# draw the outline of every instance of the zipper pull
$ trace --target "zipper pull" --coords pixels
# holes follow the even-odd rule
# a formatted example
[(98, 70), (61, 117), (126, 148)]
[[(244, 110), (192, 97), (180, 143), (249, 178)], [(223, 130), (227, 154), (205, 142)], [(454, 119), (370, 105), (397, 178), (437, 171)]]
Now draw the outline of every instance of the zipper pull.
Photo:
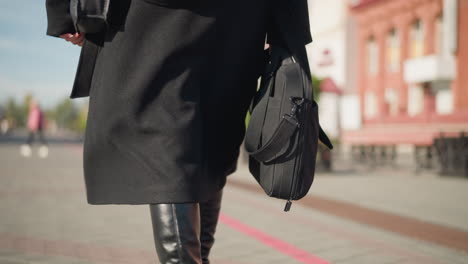
[(288, 212), (290, 210), (292, 203), (291, 199), (290, 201), (289, 199), (286, 203), (284, 210), (284, 212)]

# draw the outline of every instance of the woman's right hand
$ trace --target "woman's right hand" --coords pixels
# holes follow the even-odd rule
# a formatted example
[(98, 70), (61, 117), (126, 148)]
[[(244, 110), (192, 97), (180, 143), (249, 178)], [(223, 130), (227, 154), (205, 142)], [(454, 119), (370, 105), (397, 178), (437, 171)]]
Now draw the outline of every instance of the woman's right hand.
[(69, 33), (64, 34), (60, 35), (60, 38), (62, 38), (69, 42), (74, 43), (72, 44), (77, 45), (82, 46), (85, 39), (85, 33), (73, 33), (75, 34)]

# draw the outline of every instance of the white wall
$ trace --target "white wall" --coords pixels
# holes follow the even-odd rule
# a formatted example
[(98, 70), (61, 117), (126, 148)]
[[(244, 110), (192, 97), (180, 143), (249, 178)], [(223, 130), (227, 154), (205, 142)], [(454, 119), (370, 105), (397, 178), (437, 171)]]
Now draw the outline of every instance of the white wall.
[(321, 126), (324, 130), (328, 132), (328, 137), (335, 138), (339, 136), (339, 118), (338, 120), (339, 112), (339, 96), (335, 94), (329, 93), (322, 93), (320, 97), (319, 106), (319, 118)]
[(346, 95), (341, 97), (340, 104), (340, 125), (342, 129), (347, 130), (358, 130), (361, 126), (361, 121), (360, 108), (359, 97), (356, 93), (356, 95)]
[[(350, 27), (349, 22), (347, 1), (341, 0), (309, 0), (309, 11), (311, 30), (313, 41), (307, 48), (312, 73), (316, 76), (322, 78), (330, 77), (344, 93), (339, 97), (322, 94), (319, 108), (321, 124), (325, 131), (332, 137), (339, 137), (340, 129), (349, 130), (354, 129), (358, 129), (361, 125), (360, 103), (356, 88), (354, 84), (355, 80), (354, 74), (350, 69), (351, 64), (348, 60), (352, 54), (354, 47), (349, 39), (353, 37), (348, 34)], [(319, 66), (327, 57), (324, 56), (324, 50), (329, 50), (334, 64), (327, 66)]]

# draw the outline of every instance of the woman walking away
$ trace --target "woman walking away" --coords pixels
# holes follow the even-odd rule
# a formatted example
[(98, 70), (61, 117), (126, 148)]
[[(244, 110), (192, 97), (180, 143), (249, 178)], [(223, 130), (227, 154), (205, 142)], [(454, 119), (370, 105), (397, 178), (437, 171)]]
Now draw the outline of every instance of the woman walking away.
[(272, 23), (272, 6), (280, 2), (291, 6), (284, 10), (291, 14), (289, 22), (302, 33), (298, 36), (304, 45), (310, 41), (306, 0), (130, 0), (110, 1), (108, 27), (101, 33), (85, 34), (76, 32), (69, 11), (69, 0), (47, 0), (48, 24), (47, 35), (60, 37), (76, 45), (82, 45), (80, 59), (71, 98), (89, 96), (89, 110), (84, 145), (84, 173), (89, 204), (149, 204), (152, 220), (156, 250), (161, 263), (207, 264), (215, 233), (226, 177), (235, 171), (239, 150), (245, 131), (245, 116), (251, 100), (256, 91), (258, 77), (263, 71), (265, 60), (264, 46), (267, 32), (278, 23)]
[(26, 143), (21, 146), (21, 154), (26, 157), (30, 157), (32, 153), (32, 145), (34, 141), (36, 136), (39, 138), (40, 146), (38, 150), (38, 156), (45, 159), (48, 155), (48, 149), (47, 142), (45, 139), (43, 132), (45, 122), (43, 113), (41, 110), (39, 105), (35, 99), (31, 99), (29, 106), (29, 111), (27, 124), (28, 130), (28, 137)]

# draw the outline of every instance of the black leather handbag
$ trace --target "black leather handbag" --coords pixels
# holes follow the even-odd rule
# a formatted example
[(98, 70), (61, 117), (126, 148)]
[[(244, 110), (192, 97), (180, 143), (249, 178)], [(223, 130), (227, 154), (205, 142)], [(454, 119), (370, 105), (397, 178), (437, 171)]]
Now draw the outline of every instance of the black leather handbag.
[(310, 76), (294, 58), (286, 48), (279, 46), (272, 46), (269, 61), (261, 80), (260, 88), (253, 100), (250, 112), (251, 116), (248, 126), (245, 139), (245, 148), (249, 155), (249, 170), (268, 196), (287, 200), (284, 211), (289, 211), (292, 200), (298, 200), (307, 194), (313, 182), (318, 144), (319, 138), (328, 148), (333, 149), (332, 144), (320, 126), (318, 116), (318, 106), (313, 97), (312, 83)]
[(108, 22), (109, 8), (110, 0), (70, 0), (70, 14), (74, 23), (76, 31), (84, 33), (97, 33), (102, 31), (106, 29)]

